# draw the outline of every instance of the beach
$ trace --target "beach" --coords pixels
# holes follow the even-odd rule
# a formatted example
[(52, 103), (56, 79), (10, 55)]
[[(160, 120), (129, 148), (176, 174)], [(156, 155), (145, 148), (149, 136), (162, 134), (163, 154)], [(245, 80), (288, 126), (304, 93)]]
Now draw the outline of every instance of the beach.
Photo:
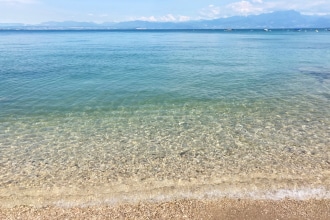
[[(9, 190), (6, 196), (2, 196), (0, 202), (0, 219), (316, 219), (325, 220), (330, 218), (330, 205), (329, 192), (326, 188), (310, 189), (294, 189), (270, 190), (273, 186), (264, 186), (264, 192), (260, 188), (252, 187), (248, 188), (246, 183), (244, 190), (227, 186), (225, 189), (221, 183), (221, 189), (215, 190), (216, 186), (207, 185), (203, 186), (195, 184), (188, 188), (168, 187), (146, 191), (144, 187), (139, 186), (133, 190), (127, 188), (119, 193), (110, 193), (113, 189), (90, 189), (71, 191), (36, 191), (22, 192), (14, 195), (15, 190)], [(1, 192), (1, 196), (7, 193)], [(244, 186), (241, 182), (240, 187)], [(276, 185), (275, 181), (272, 185)]]
[(194, 200), (188, 199), (163, 202), (128, 204), (123, 204), (112, 206), (98, 206), (76, 207), (63, 207), (49, 206), (38, 208), (27, 206), (20, 206), (12, 208), (0, 208), (0, 218), (3, 219), (248, 219), (298, 219), (302, 220), (305, 219), (326, 220), (330, 218), (330, 200), (294, 200), (290, 199), (280, 200), (260, 200), (238, 199), (224, 199), (214, 200)]

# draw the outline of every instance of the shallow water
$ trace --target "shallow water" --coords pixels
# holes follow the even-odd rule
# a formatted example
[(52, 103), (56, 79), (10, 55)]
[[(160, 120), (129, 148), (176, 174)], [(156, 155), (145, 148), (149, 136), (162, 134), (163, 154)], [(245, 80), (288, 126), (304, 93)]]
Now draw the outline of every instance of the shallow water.
[(175, 31), (1, 31), (0, 39), (0, 204), (30, 204), (95, 203), (129, 199), (162, 198), (193, 196), (240, 196), (275, 197), (280, 192), (301, 192), (312, 197), (329, 196), (330, 176), (330, 42), (329, 33), (275, 31), (271, 32)]

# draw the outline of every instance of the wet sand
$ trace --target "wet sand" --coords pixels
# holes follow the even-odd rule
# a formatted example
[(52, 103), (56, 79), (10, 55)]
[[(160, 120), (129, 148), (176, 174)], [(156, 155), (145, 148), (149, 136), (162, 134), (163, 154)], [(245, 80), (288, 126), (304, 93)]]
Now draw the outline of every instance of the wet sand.
[(125, 204), (120, 204), (109, 206), (105, 206), (101, 205), (97, 206), (63, 207), (55, 206), (48, 206), (40, 208), (29, 206), (18, 206), (11, 208), (0, 208), (0, 219), (325, 219), (330, 219), (330, 199), (317, 200), (313, 199), (309, 200), (294, 200), (290, 199), (278, 200), (261, 200), (222, 198), (223, 199), (203, 200), (186, 199), (161, 202), (149, 202)]

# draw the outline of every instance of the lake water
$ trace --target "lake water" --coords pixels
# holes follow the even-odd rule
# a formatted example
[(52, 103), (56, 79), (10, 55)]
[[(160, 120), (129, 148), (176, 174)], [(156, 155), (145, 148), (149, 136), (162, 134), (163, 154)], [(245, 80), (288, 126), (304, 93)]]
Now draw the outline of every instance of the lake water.
[(0, 205), (7, 206), (23, 204), (45, 205), (49, 204), (72, 205), (108, 203), (125, 201), (231, 196), (262, 198), (282, 198), (286, 196), (298, 198), (330, 198), (330, 32), (322, 31), (299, 32), (280, 30), (270, 32), (256, 31), (241, 31), (225, 32), (220, 30), (152, 31), (0, 31)]

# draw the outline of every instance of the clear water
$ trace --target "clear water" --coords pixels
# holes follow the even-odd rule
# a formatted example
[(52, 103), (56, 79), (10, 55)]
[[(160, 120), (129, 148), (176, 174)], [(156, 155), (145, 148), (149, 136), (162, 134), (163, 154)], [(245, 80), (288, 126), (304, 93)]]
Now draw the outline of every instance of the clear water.
[(126, 199), (160, 198), (215, 195), (254, 195), (265, 196), (272, 192), (290, 191), (329, 196), (330, 174), (330, 32), (254, 31), (225, 32), (224, 31), (0, 31), (0, 205), (65, 203), (70, 202), (77, 204), (91, 202), (95, 203)]

